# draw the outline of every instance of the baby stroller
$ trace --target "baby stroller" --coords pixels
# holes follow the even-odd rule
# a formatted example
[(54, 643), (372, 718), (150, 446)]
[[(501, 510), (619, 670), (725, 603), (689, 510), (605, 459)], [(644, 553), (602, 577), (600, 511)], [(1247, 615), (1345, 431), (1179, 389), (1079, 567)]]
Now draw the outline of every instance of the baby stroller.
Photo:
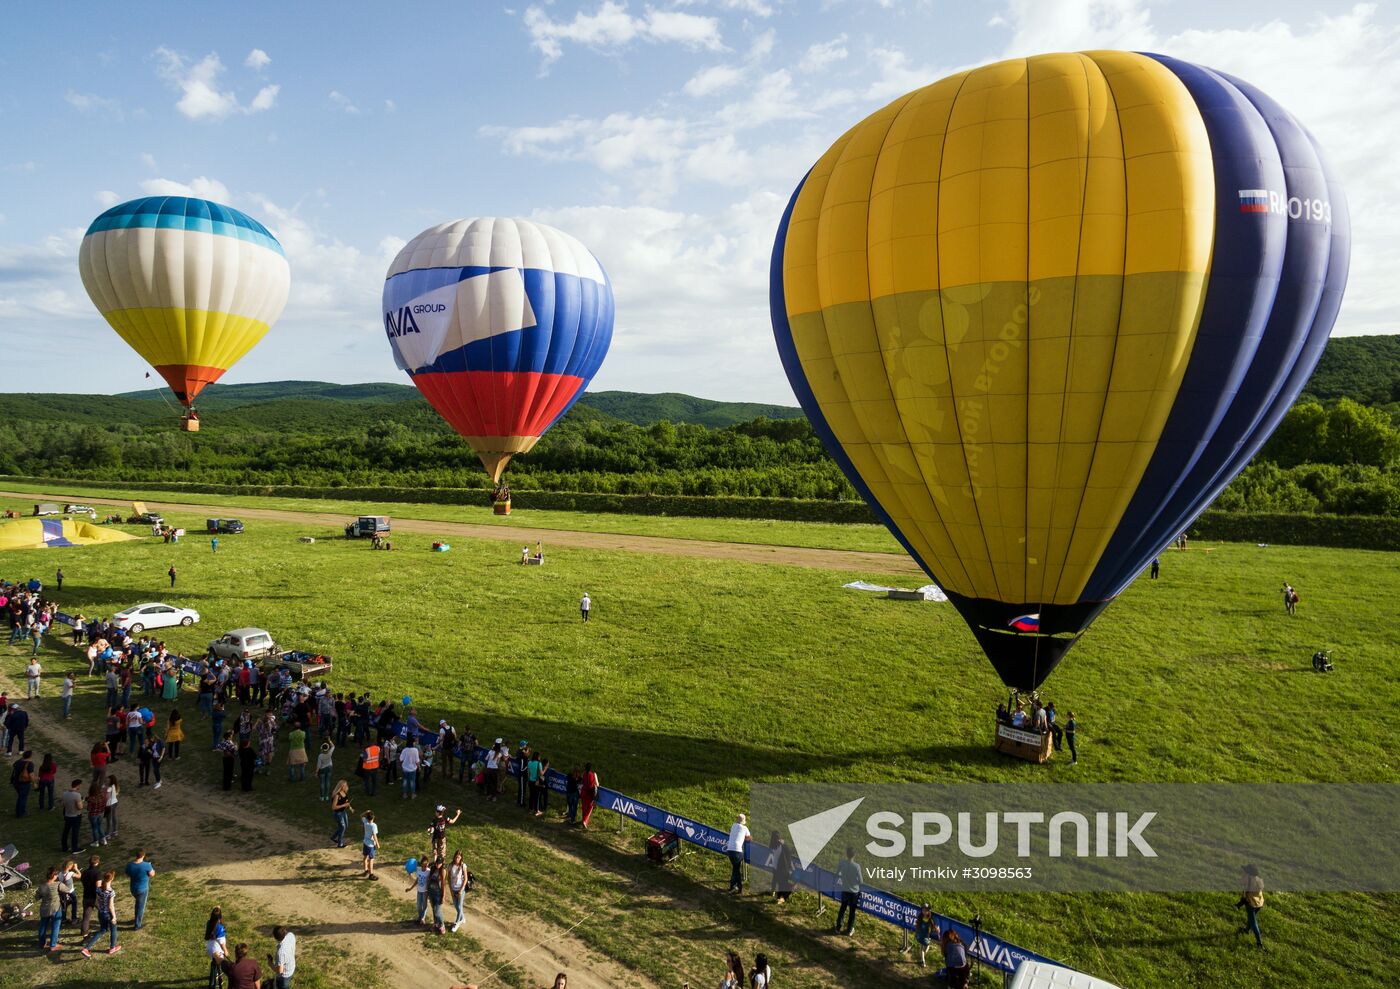
[(0, 931), (6, 931), (31, 919), (34, 905), (32, 881), (24, 874), (28, 867), (28, 863), (17, 863), (18, 849), (11, 843), (0, 849)]

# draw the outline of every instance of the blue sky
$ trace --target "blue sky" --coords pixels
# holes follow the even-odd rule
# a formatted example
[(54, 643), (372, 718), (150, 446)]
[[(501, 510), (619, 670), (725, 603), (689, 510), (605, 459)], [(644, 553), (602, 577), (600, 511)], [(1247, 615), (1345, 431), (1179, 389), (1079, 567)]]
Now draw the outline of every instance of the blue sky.
[(614, 281), (618, 316), (613, 349), (592, 386), (792, 403), (766, 321), (767, 258), (781, 207), (806, 168), (845, 128), (900, 94), (964, 66), (1041, 51), (1112, 47), (1159, 50), (1237, 73), (1277, 96), (1317, 133), (1347, 184), (1355, 220), (1355, 261), (1338, 334), (1400, 330), (1400, 147), (1400, 29), (1394, 9), (1344, 3), (1055, 0), (884, 3), (873, 0), (597, 0), (508, 5), (462, 2), (220, 4), (26, 5), (10, 10), (0, 51), (0, 361), (7, 368), (0, 390), (113, 392), (143, 387), (145, 366), (96, 315), (77, 278), (77, 246), (85, 227), (106, 205), (145, 194), (192, 193), (239, 206), (271, 227), (287, 249), (294, 284), (286, 313), (265, 340), (223, 380), (402, 381), (383, 338), (378, 303), (384, 270), (400, 245), (430, 224), (470, 215), (529, 215), (575, 234), (599, 256)]

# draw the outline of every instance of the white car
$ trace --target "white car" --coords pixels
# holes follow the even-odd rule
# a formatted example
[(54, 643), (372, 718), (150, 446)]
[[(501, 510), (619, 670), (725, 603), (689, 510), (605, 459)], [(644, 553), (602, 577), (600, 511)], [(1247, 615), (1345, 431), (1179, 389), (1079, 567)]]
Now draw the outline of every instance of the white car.
[(132, 607), (118, 613), (113, 617), (112, 622), (134, 636), (148, 629), (175, 626), (189, 626), (200, 621), (200, 614), (193, 609), (179, 608), (161, 603), (149, 603)]

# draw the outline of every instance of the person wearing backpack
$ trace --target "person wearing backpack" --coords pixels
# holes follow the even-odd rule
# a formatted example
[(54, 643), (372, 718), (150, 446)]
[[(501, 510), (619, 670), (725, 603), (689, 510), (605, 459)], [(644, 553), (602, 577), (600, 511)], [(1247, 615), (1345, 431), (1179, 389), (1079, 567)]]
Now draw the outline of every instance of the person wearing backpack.
[(749, 989), (770, 989), (772, 980), (772, 971), (765, 954), (761, 952), (756, 956), (754, 966), (748, 975)]
[(31, 751), (24, 750), (12, 769), (10, 784), (16, 791), (15, 817), (23, 817), (27, 815), (27, 801), (32, 788), (35, 777), (35, 770)]

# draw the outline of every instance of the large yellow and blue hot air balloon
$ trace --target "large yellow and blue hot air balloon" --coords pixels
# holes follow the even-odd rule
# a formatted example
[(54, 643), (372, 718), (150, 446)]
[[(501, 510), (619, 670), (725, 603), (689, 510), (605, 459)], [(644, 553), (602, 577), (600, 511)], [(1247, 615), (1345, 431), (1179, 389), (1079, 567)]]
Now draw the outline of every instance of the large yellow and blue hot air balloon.
[(474, 218), (446, 222), (423, 231), (400, 250), (387, 272), (382, 297), (385, 330), (395, 360), (439, 414), (468, 442), (497, 483), (513, 455), (525, 453), (580, 398), (608, 352), (613, 329), (614, 303), (611, 285), (598, 259), (577, 239), (552, 227), (524, 219)]
[(853, 127), (817, 162), (799, 185), (781, 221), (771, 264), (771, 313), (781, 359), (803, 409), (853, 484), (921, 566), (946, 589), (1005, 683), (1025, 690), (1039, 685), (1103, 608), (1216, 497), (1270, 435), (1311, 374), (1337, 314), (1349, 265), (1349, 228), (1345, 201), (1309, 131), (1269, 97), (1232, 76), (1156, 54), (1098, 51), (1015, 59), (959, 73), (902, 97)]
[(202, 388), (215, 381), (259, 341), (284, 310), (291, 276), (281, 245), (262, 224), (236, 209), (203, 199), (173, 196), (144, 198), (113, 206), (91, 224), (81, 245), (79, 261), (83, 283), (94, 304), (117, 333), (165, 379), (181, 403), (188, 408)]

